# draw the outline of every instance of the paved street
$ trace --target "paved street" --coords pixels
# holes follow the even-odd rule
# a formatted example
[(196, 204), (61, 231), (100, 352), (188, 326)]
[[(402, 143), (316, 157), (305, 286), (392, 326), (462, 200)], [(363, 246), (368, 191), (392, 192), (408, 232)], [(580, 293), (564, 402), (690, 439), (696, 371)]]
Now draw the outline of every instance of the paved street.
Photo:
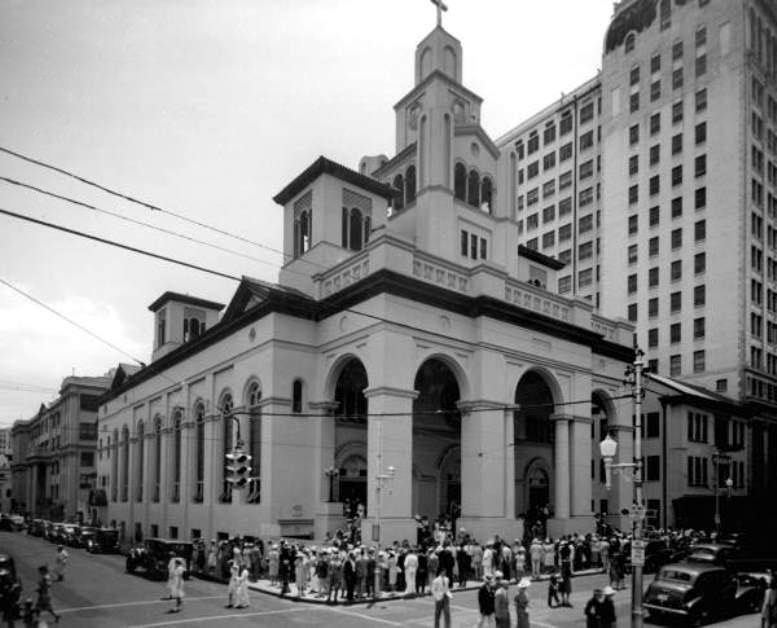
[[(349, 628), (376, 626), (431, 626), (433, 606), (430, 598), (387, 602), (372, 606), (361, 605), (329, 607), (296, 602), (258, 593), (251, 593), (252, 608), (239, 611), (224, 608), (226, 589), (223, 585), (194, 579), (187, 582), (184, 610), (179, 614), (167, 614), (170, 603), (159, 599), (165, 593), (163, 582), (151, 581), (140, 576), (124, 574), (124, 557), (109, 555), (91, 555), (73, 548), (65, 581), (54, 585), (53, 596), (55, 607), (63, 616), (61, 625), (88, 628), (175, 626), (260, 626), (277, 627), (301, 625)], [(532, 627), (580, 627), (582, 609), (593, 587), (604, 583), (604, 576), (591, 576), (574, 579), (573, 609), (548, 609), (545, 603), (546, 583), (530, 587)], [(37, 567), (45, 562), (53, 563), (55, 545), (25, 534), (0, 532), (0, 551), (14, 555), (26, 594), (33, 598)], [(476, 624), (476, 591), (454, 593), (452, 611), (454, 627), (470, 627)], [(617, 594), (616, 603), (620, 626), (628, 625), (629, 592), (625, 590)], [(756, 616), (748, 615), (714, 625), (741, 628), (759, 625)]]

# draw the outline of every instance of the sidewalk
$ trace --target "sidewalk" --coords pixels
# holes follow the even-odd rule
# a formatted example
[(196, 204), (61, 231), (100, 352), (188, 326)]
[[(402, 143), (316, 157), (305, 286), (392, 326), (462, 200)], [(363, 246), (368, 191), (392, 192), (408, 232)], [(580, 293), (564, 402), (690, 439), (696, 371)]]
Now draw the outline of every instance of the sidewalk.
[[(278, 597), (282, 597), (286, 599), (314, 604), (327, 604), (326, 597), (319, 597), (314, 593), (306, 592), (304, 596), (299, 596), (296, 586), (293, 582), (289, 584), (289, 592), (284, 596), (280, 595), (281, 588), (279, 584), (272, 586), (269, 580), (261, 580), (254, 582), (249, 582), (249, 589)], [(377, 599), (381, 601), (401, 600), (429, 596), (429, 592), (422, 596), (415, 594), (406, 594), (398, 592), (382, 592)], [(452, 587), (452, 592), (477, 590), (482, 585), (482, 581), (469, 580), (464, 587)], [(602, 574), (604, 572), (600, 567), (578, 571), (573, 574), (573, 578)], [(375, 602), (375, 598), (371, 597), (355, 598), (351, 604), (370, 604)], [(547, 581), (551, 577), (547, 574), (531, 580), (535, 582)], [(348, 604), (345, 600), (339, 599), (336, 604)]]

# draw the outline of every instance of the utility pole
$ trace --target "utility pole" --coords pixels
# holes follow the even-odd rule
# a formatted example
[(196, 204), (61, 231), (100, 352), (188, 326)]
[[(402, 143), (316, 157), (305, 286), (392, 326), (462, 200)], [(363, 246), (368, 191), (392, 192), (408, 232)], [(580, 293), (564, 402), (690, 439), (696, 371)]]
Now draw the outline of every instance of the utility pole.
[[(642, 434), (642, 421), (641, 412), (643, 392), (642, 383), (644, 364), (644, 352), (638, 347), (635, 352), (634, 371), (634, 399), (635, 421), (634, 456), (633, 477), (636, 507), (632, 547), (642, 551), (643, 545), (642, 541), (645, 512), (643, 504), (643, 485)], [(632, 559), (632, 628), (643, 628), (643, 564), (641, 560), (635, 563)]]

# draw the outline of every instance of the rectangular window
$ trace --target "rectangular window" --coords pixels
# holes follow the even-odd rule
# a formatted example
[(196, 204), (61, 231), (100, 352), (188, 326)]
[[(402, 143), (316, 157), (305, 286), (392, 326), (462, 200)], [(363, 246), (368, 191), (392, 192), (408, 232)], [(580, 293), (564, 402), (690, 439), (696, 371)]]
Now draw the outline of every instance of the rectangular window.
[(556, 206), (552, 205), (545, 208), (542, 213), (543, 220), (543, 224), (547, 223), (555, 219), (555, 207)]
[(648, 286), (653, 287), (657, 286), (659, 282), (659, 271), (658, 267), (654, 267), (649, 269), (648, 274)]
[(593, 229), (593, 214), (588, 215), (584, 216), (579, 219), (578, 230), (579, 234), (585, 233)]
[(671, 245), (672, 249), (676, 249), (682, 247), (682, 228), (678, 228), (671, 231)]
[(630, 112), (633, 113), (639, 110), (639, 92), (637, 92), (630, 95)]
[(551, 152), (546, 154), (543, 158), (543, 170), (547, 170), (555, 167), (556, 161), (556, 155), (555, 150)]
[(699, 188), (695, 190), (695, 209), (697, 210), (702, 209), (706, 207), (706, 188)]
[(529, 137), (528, 146), (528, 154), (530, 155), (539, 150), (539, 137), (536, 131), (533, 131)]
[(567, 224), (562, 226), (559, 230), (558, 235), (559, 242), (566, 241), (571, 239), (572, 231), (572, 224)]
[(706, 220), (700, 220), (695, 223), (694, 227), (694, 231), (695, 241), (698, 242), (705, 240), (706, 236)]
[(670, 270), (670, 277), (672, 281), (676, 281), (682, 278), (682, 260), (676, 260), (671, 263)]
[(570, 110), (567, 110), (562, 113), (561, 117), (560, 126), (560, 135), (563, 136), (570, 132), (572, 130), (573, 122), (572, 116)]
[(705, 337), (705, 318), (703, 317), (694, 319), (693, 327), (694, 331), (693, 335), (694, 339), (700, 339)]
[(648, 330), (648, 347), (651, 348), (658, 346), (658, 328), (652, 328)]
[(706, 155), (700, 155), (695, 158), (695, 177), (701, 177), (706, 175)]
[(558, 254), (558, 258), (561, 263), (565, 264), (569, 264), (572, 259), (572, 254), (571, 249), (567, 249)]
[(460, 252), (462, 256), (467, 257), (469, 248), (469, 233), (465, 230), (461, 230), (461, 248)]
[(650, 66), (651, 74), (654, 74), (660, 71), (661, 67), (661, 58), (660, 54), (655, 54), (657, 55), (652, 56), (650, 62)]
[(651, 83), (650, 90), (650, 94), (651, 102), (653, 102), (660, 99), (661, 95), (661, 80), (656, 80)]
[(659, 300), (657, 297), (649, 298), (648, 305), (648, 316), (651, 318), (658, 316), (659, 312)]
[(542, 239), (542, 245), (543, 249), (549, 248), (555, 245), (555, 231), (550, 231), (543, 234)]
[(630, 205), (636, 204), (638, 201), (638, 185), (635, 184), (629, 187), (628, 194), (628, 201)]
[(672, 60), (675, 61), (682, 59), (683, 55), (683, 41), (678, 41), (673, 45), (672, 50)]
[(561, 295), (567, 293), (571, 291), (571, 275), (567, 275), (559, 278), (558, 283), (558, 291)]
[(660, 112), (655, 112), (657, 113), (652, 114), (650, 118), (650, 134), (654, 135), (660, 132), (661, 123), (660, 122)]
[(592, 101), (582, 107), (580, 110), (580, 123), (583, 124), (593, 119), (594, 113), (594, 105)]
[(556, 128), (554, 124), (551, 124), (551, 126), (546, 127), (543, 133), (543, 143), (546, 145), (555, 141), (556, 133)]
[(638, 173), (638, 155), (634, 155), (629, 158), (629, 176), (634, 175)]
[(671, 200), (671, 217), (676, 218), (682, 216), (683, 205), (683, 201), (682, 197), (677, 197)]
[(707, 134), (707, 129), (706, 122), (703, 122), (696, 125), (695, 130), (695, 142), (697, 146), (706, 142)]
[(707, 70), (707, 57), (705, 53), (696, 57), (695, 64), (695, 70), (697, 78), (701, 77), (705, 75)]
[(697, 113), (704, 112), (707, 108), (707, 92), (706, 88), (700, 90), (696, 92), (695, 97), (695, 108)]
[(683, 139), (682, 134), (677, 134), (672, 137), (671, 144), (672, 156), (682, 152), (683, 146)]
[(648, 250), (650, 258), (659, 254), (659, 238), (660, 237), (656, 236), (649, 239), (648, 246)]
[(657, 205), (649, 209), (649, 226), (654, 227), (658, 225), (660, 220), (660, 209)]
[(538, 202), (539, 198), (539, 188), (533, 188), (527, 192), (526, 199), (526, 203), (528, 207)]
[(694, 255), (694, 271), (696, 275), (706, 272), (706, 254), (703, 252)]
[(629, 132), (629, 142), (631, 146), (639, 142), (639, 124), (635, 124), (630, 127)]
[(695, 43), (697, 48), (701, 47), (705, 45), (707, 41), (707, 32), (706, 27), (700, 26), (697, 30), (695, 36)]
[(478, 253), (478, 236), (474, 234), (471, 234), (470, 239), (470, 256), (472, 260), (477, 259)]
[(704, 306), (706, 303), (706, 285), (700, 285), (694, 287), (694, 306)]
[(579, 208), (585, 207), (593, 202), (593, 188), (590, 187), (580, 191), (579, 195), (578, 204)]
[(679, 165), (672, 168), (671, 175), (671, 183), (673, 187), (675, 187), (682, 184), (682, 165)]
[(649, 164), (652, 166), (658, 164), (660, 159), (660, 146), (661, 145), (657, 144), (650, 147), (649, 156)]
[(672, 120), (673, 124), (680, 123), (683, 119), (683, 100), (676, 102), (672, 105)]
[(563, 162), (571, 158), (573, 154), (573, 145), (571, 141), (566, 144), (562, 145), (559, 151), (559, 161)]
[(559, 177), (559, 190), (564, 190), (572, 185), (572, 172), (571, 170), (561, 174)]
[(681, 67), (674, 70), (672, 74), (672, 79), (673, 89), (681, 89), (683, 86), (683, 68)]
[(649, 179), (649, 195), (652, 196), (659, 194), (660, 190), (660, 180), (659, 175), (655, 175)]
[(631, 235), (638, 233), (638, 215), (634, 215), (629, 217), (628, 222), (628, 233)]
[(583, 260), (587, 259), (592, 258), (593, 254), (593, 244), (591, 241), (580, 244), (578, 248), (578, 256), (579, 260)]
[(633, 244), (628, 247), (627, 255), (628, 257), (628, 263), (633, 264), (637, 263), (638, 251), (637, 244)]
[(593, 276), (593, 271), (589, 268), (590, 269), (581, 270), (578, 275), (578, 287), (581, 288), (586, 287), (592, 284)]
[(630, 85), (633, 86), (639, 84), (640, 74), (640, 70), (639, 66), (631, 68), (630, 75)]
[(670, 313), (676, 313), (681, 310), (682, 298), (682, 294), (679, 290), (670, 294)]
[(555, 195), (555, 179), (551, 179), (543, 184), (543, 189), (542, 187), (543, 195), (543, 199)]
[(486, 239), (481, 237), (480, 240), (480, 259), (487, 259), (488, 257), (487, 244), (487, 240)]
[(579, 176), (580, 180), (584, 180), (593, 176), (593, 169), (594, 163), (592, 159), (580, 164), (579, 171)]
[(637, 274), (630, 274), (627, 279), (627, 290), (629, 294), (634, 294), (637, 290)]
[(586, 150), (592, 147), (594, 143), (593, 135), (593, 131), (589, 131), (580, 136), (580, 151)]
[(704, 350), (698, 350), (693, 352), (693, 367), (694, 373), (704, 372), (706, 367), (706, 359)]
[(681, 355), (676, 354), (670, 356), (670, 377), (677, 377), (681, 375)]
[(627, 312), (628, 316), (628, 320), (632, 322), (636, 322), (638, 314), (637, 306), (636, 302), (628, 305)]
[(660, 456), (656, 455), (651, 456), (647, 456), (647, 474), (646, 481), (660, 481)]
[(681, 323), (674, 323), (670, 325), (670, 342), (674, 344), (675, 343), (679, 343), (681, 340)]
[(527, 170), (527, 176), (529, 180), (533, 179), (534, 177), (538, 176), (539, 172), (539, 161), (534, 161), (528, 165)]
[(558, 209), (558, 213), (559, 217), (561, 217), (571, 213), (572, 205), (572, 201), (571, 196), (567, 198), (563, 199), (559, 202)]

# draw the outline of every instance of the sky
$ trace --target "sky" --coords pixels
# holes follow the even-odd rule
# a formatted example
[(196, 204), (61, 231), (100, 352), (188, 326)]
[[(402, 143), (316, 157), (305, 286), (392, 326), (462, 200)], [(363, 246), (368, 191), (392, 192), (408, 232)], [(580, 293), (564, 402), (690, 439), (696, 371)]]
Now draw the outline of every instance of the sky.
[[(228, 249), (224, 251), (165, 234), (0, 181), (0, 209), (48, 221), (234, 275), (276, 281), (282, 256), (271, 249), (282, 249), (282, 211), (271, 198), (321, 154), (355, 169), (362, 155), (394, 154), (394, 104), (413, 87), (414, 48), (436, 25), (436, 10), (430, 0), (95, 0), (0, 0), (0, 147), (47, 162), (134, 197), (269, 247), (257, 247), (130, 203), (0, 151), (0, 175)], [(41, 404), (55, 400), (62, 378), (71, 375), (101, 375), (121, 362), (150, 361), (154, 319), (146, 307), (167, 289), (228, 303), (237, 283), (0, 215), (0, 427), (33, 415)], [(493, 140), (596, 74), (601, 62), (601, 47), (613, 6), (612, 0), (448, 0), (442, 25), (463, 43), (463, 84), (485, 99), (480, 121)], [(122, 349), (108, 347), (3, 284), (12, 284)]]

